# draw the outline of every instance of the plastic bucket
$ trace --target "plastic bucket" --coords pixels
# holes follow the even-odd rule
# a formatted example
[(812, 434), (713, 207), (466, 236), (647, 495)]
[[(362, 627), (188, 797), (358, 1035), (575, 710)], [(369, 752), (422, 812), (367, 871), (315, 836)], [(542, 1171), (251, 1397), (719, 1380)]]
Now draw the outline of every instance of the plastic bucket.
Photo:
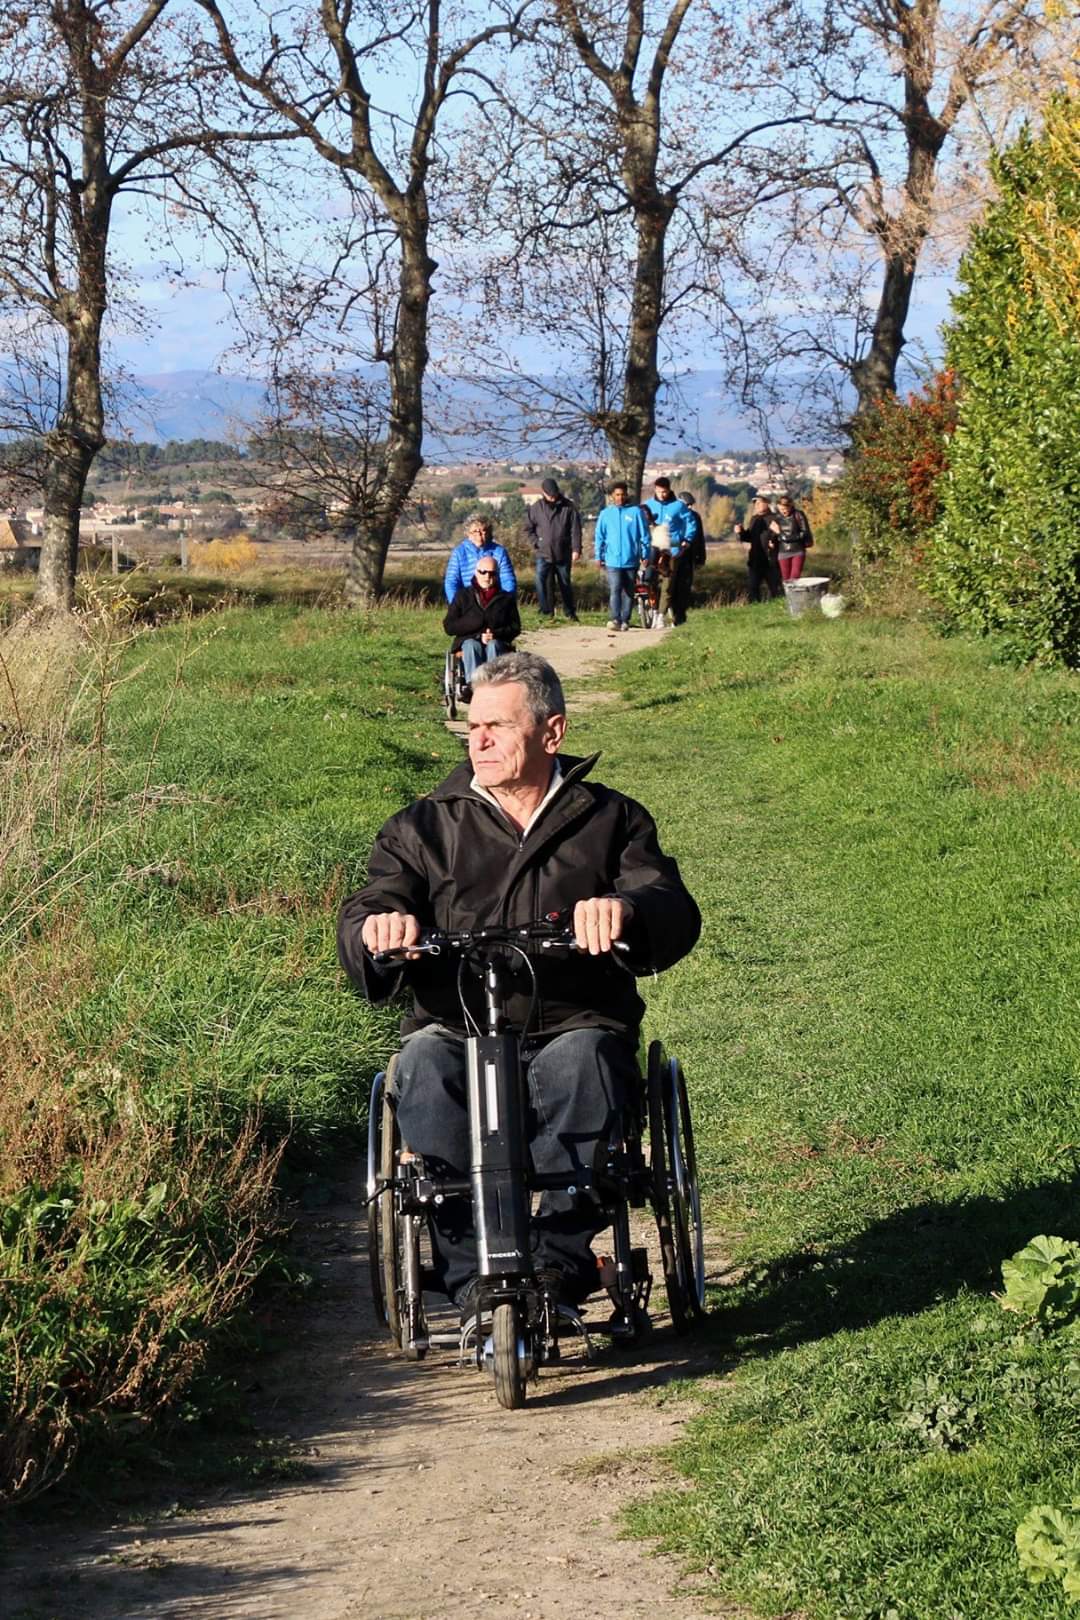
[(784, 588), (789, 612), (793, 618), (802, 615), (809, 607), (819, 605), (822, 597), (827, 591), (830, 581), (828, 576), (807, 576), (795, 581), (785, 582)]

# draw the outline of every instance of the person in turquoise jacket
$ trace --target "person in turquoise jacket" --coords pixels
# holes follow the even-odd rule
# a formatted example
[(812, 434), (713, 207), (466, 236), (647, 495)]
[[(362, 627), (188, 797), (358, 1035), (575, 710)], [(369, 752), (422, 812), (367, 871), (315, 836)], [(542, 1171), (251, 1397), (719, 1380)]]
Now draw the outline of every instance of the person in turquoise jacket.
[(444, 590), (447, 602), (452, 604), (457, 593), (472, 584), (477, 563), (481, 556), (492, 558), (497, 566), (500, 591), (516, 593), (516, 576), (508, 551), (493, 541), (491, 520), (482, 514), (475, 514), (466, 524), (466, 538), (459, 542), (450, 555), (444, 577)]
[(685, 503), (673, 493), (670, 481), (665, 475), (654, 480), (654, 497), (643, 504), (650, 522), (667, 524), (671, 540), (670, 556), (671, 560), (670, 612), (667, 616), (671, 624), (684, 622), (692, 565), (691, 549), (695, 531), (694, 516)]
[(617, 481), (609, 491), (611, 504), (602, 510), (597, 520), (594, 539), (594, 554), (597, 565), (605, 569), (609, 587), (609, 631), (628, 631), (634, 600), (634, 585), (638, 565), (648, 551), (649, 542), (647, 525), (640, 506), (627, 504), (627, 485)]

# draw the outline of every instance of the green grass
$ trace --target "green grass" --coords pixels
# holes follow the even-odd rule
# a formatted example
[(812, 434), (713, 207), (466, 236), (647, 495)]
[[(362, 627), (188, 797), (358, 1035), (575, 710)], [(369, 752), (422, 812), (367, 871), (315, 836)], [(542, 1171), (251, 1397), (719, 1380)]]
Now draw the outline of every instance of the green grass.
[(333, 967), (336, 903), (362, 880), (372, 838), (387, 815), (440, 778), (460, 758), (460, 745), (442, 728), (437, 700), (440, 644), (425, 617), (399, 609), (364, 617), (283, 608), (229, 611), (218, 623), (170, 627), (142, 640), (133, 659), (138, 671), (116, 694), (110, 726), (111, 789), (117, 808), (145, 805), (138, 826), (99, 868), (94, 889), (83, 898), (85, 917), (94, 934), (99, 971), (93, 992), (69, 1011), (66, 1028), (73, 1044), (95, 1049), (125, 1031), (125, 1050), (149, 1088), (173, 1089), (178, 1072), (234, 1092), (245, 1105), (254, 1098), (298, 1139), (360, 1118), (365, 1082), (392, 1042), (395, 1020), (343, 992), (343, 979)]
[[(1080, 1236), (1077, 1198), (1080, 938), (1075, 922), (1080, 886), (1080, 688), (1073, 677), (998, 669), (987, 646), (940, 641), (914, 626), (856, 619), (790, 621), (781, 606), (700, 616), (661, 649), (619, 667), (629, 711), (594, 710), (572, 741), (604, 748), (601, 775), (650, 804), (706, 915), (701, 947), (650, 993), (650, 1021), (683, 1056), (691, 1081), (713, 1229), (725, 1235), (733, 1272), (713, 1298), (717, 1364), (736, 1370), (705, 1402), (679, 1460), (694, 1484), (635, 1511), (632, 1522), (761, 1614), (929, 1620), (1056, 1613), (1061, 1592), (1024, 1584), (1011, 1539), (1029, 1506), (1079, 1497), (1080, 1370), (1065, 1339), (1031, 1337), (990, 1298), (1004, 1259), (1038, 1231)], [(956, 1435), (943, 1415), (953, 1399), (961, 1412)]]
[[(1080, 892), (1080, 690), (1074, 677), (1001, 669), (987, 646), (938, 640), (920, 626), (867, 618), (793, 620), (780, 605), (709, 613), (616, 669), (625, 704), (588, 711), (570, 727), (570, 751), (604, 750), (598, 775), (649, 804), (704, 909), (704, 938), (690, 959), (647, 988), (649, 1027), (682, 1056), (691, 1081), (712, 1233), (723, 1248), (709, 1331), (716, 1362), (678, 1460), (692, 1488), (664, 1493), (633, 1511), (633, 1527), (658, 1538), (720, 1598), (738, 1598), (764, 1617), (796, 1611), (821, 1620), (992, 1620), (1062, 1612), (1059, 1588), (1027, 1586), (1013, 1551), (1013, 1530), (1031, 1506), (1079, 1499), (1080, 1364), (1066, 1332), (1039, 1336), (993, 1301), (1002, 1260), (1040, 1230), (1080, 1238), (1076, 901)], [(123, 837), (92, 850), (45, 849), (53, 867), (78, 854), (84, 879), (66, 911), (82, 964), (56, 1006), (56, 1048), (80, 1055), (80, 1085), (101, 1105), (86, 1076), (119, 1070), (155, 1118), (190, 1128), (257, 1113), (266, 1137), (290, 1130), (302, 1168), (360, 1121), (371, 1071), (394, 1043), (395, 1019), (348, 994), (334, 965), (333, 918), (385, 816), (442, 776), (460, 756), (435, 702), (442, 637), (434, 615), (392, 608), (365, 618), (282, 605), (169, 626), (138, 640), (110, 706), (105, 742), (106, 821)]]
[[(7, 1080), (0, 1108), (0, 1492), (35, 1493), (57, 1476), (87, 1435), (112, 1449), (156, 1412), (177, 1407), (215, 1337), (242, 1309), (266, 1266), (270, 1180), (282, 1142), (293, 1185), (350, 1139), (355, 1154), (372, 1074), (396, 1043), (396, 1014), (373, 1010), (348, 991), (334, 960), (337, 903), (362, 878), (373, 835), (390, 812), (442, 776), (460, 757), (460, 744), (443, 729), (437, 698), (444, 638), (428, 617), (400, 610), (360, 615), (284, 607), (234, 610), (137, 635), (125, 651), (98, 623), (88, 661), (105, 671), (60, 739), (22, 703), (5, 736), (0, 803), (5, 847), (17, 852), (0, 886), (4, 964), (0, 976), (0, 1052)], [(21, 632), (7, 648), (28, 691), (38, 665), (71, 653)]]

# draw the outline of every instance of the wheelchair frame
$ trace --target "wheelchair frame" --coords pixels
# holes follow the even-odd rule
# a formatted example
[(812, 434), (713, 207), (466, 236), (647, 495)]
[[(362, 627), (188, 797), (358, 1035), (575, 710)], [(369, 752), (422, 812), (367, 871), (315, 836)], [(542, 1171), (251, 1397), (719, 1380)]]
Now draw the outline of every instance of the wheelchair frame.
[(465, 680), (463, 662), (460, 655), (447, 648), (444, 661), (443, 680), (443, 698), (447, 719), (452, 720), (458, 719), (458, 707), (465, 704), (465, 694), (468, 684)]
[[(445, 1197), (473, 1193), (469, 1181), (453, 1184), (427, 1175), (420, 1160), (402, 1143), (394, 1102), (393, 1059), (387, 1071), (376, 1076), (372, 1089), (369, 1120), (367, 1179), (371, 1286), (377, 1309), (397, 1346), (412, 1359), (421, 1359), (431, 1346), (457, 1347), (464, 1362), (471, 1350), (475, 1364), (493, 1370), (497, 1397), (509, 1409), (524, 1404), (527, 1383), (543, 1362), (558, 1360), (559, 1317), (584, 1336), (587, 1355), (592, 1345), (578, 1313), (544, 1298), (535, 1283), (517, 1281), (504, 1292), (494, 1285), (487, 1295), (493, 1308), (491, 1336), (483, 1338), (479, 1310), (474, 1325), (454, 1334), (430, 1330), (422, 1297), (427, 1276), (420, 1251), (429, 1211)], [(651, 1326), (647, 1311), (653, 1282), (646, 1249), (631, 1245), (629, 1209), (651, 1206), (656, 1223), (668, 1306), (675, 1331), (684, 1335), (703, 1316), (705, 1305), (704, 1248), (691, 1112), (682, 1066), (655, 1040), (649, 1047), (644, 1087), (631, 1105), (624, 1139), (611, 1145), (606, 1163), (590, 1176), (564, 1177), (558, 1184), (567, 1190), (593, 1190), (613, 1212), (614, 1281), (607, 1288), (615, 1310), (605, 1329), (617, 1343), (632, 1344)], [(528, 1191), (536, 1190), (537, 1179), (526, 1175)]]

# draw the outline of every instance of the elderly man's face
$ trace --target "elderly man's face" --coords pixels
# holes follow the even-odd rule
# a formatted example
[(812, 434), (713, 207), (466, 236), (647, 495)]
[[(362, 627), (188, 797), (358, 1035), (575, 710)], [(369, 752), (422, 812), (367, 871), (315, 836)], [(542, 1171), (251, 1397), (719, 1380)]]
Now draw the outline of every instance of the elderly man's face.
[(483, 547), (490, 535), (490, 531), (485, 524), (475, 524), (468, 530), (468, 536), (478, 548)]
[(537, 724), (527, 707), (525, 688), (516, 682), (497, 685), (480, 684), (474, 692), (469, 709), (469, 755), (478, 783), (489, 790), (541, 786), (549, 779), (553, 758), (560, 746), (565, 732), (565, 716), (553, 716)]

